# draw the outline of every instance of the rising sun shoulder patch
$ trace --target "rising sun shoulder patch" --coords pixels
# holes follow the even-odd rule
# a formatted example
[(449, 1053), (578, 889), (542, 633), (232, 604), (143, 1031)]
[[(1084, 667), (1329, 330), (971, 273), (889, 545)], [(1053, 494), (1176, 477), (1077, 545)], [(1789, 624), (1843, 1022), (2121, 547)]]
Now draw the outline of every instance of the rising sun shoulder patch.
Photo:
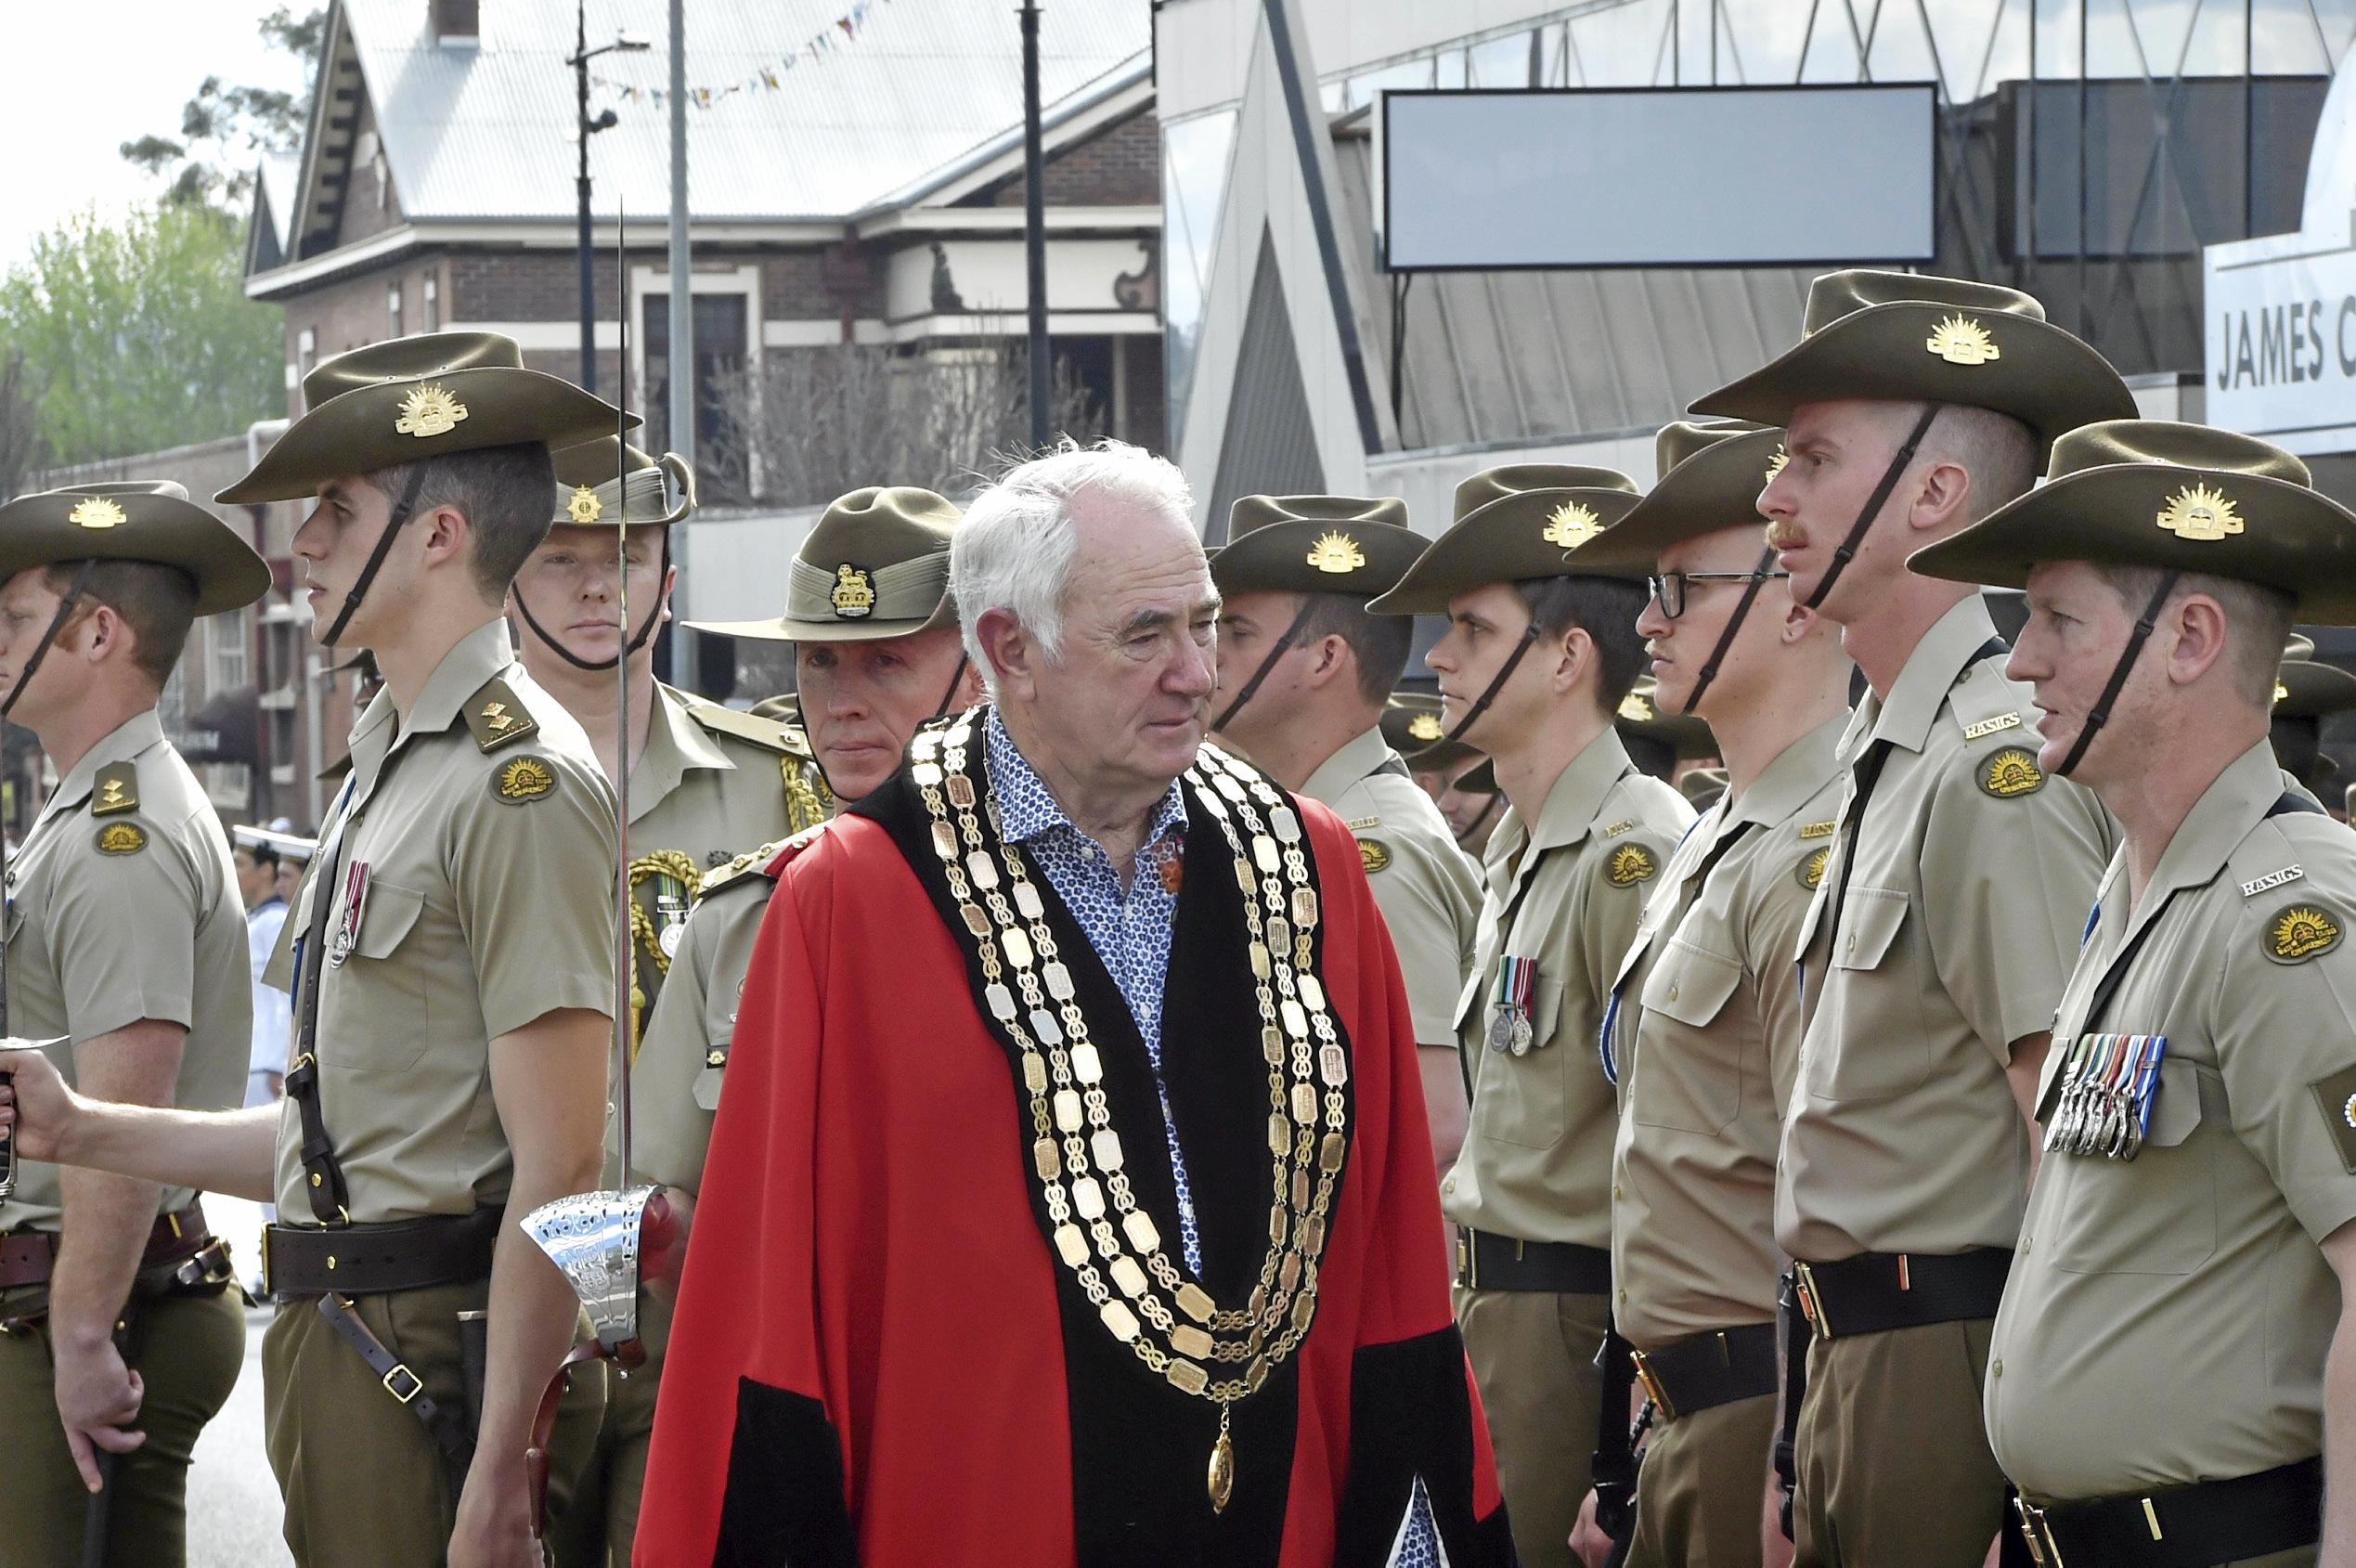
[(2047, 776), (2038, 765), (2034, 753), (2025, 746), (2006, 745), (1975, 761), (1975, 781), (1982, 792), (2002, 800), (2036, 793), (2045, 785)]
[(495, 797), (505, 803), (521, 804), (537, 800), (553, 793), (557, 787), (557, 780), (551, 766), (544, 758), (532, 755), (522, 755), (510, 759), (494, 771), (491, 786)]
[(1659, 863), (1650, 850), (1640, 844), (1627, 843), (1614, 849), (1607, 859), (1605, 870), (1606, 880), (1612, 886), (1624, 888), (1648, 881), (1657, 875)]
[(2269, 918), (2261, 928), (2261, 950), (2269, 960), (2285, 965), (2301, 964), (2338, 947), (2344, 937), (2342, 918), (2317, 901), (2289, 904)]

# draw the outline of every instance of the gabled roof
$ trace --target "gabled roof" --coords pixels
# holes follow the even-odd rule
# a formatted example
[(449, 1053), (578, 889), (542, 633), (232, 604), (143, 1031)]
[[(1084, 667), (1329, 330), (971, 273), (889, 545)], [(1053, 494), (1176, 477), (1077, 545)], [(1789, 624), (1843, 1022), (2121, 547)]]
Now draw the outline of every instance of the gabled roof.
[[(689, 108), (691, 210), (698, 222), (840, 222), (990, 149), (1021, 120), (1021, 42), (1013, 6), (986, 0), (866, 0), (854, 37), (835, 27), (849, 0), (688, 0), (689, 87), (754, 82), (767, 67), (778, 80)], [(317, 253), (333, 237), (361, 94), (369, 99), (404, 216), (413, 224), (575, 220), (575, 0), (483, 0), (480, 39), (436, 43), (423, 0), (336, 0), (330, 18), (288, 259)], [(591, 6), (591, 48), (625, 32), (654, 42), (648, 52), (607, 55), (592, 61), (591, 115), (612, 107), (620, 122), (589, 143), (595, 210), (609, 222), (618, 204), (654, 226), (668, 208), (668, 104), (657, 109), (649, 90), (668, 88), (667, 0), (604, 0)], [(1059, 0), (1042, 13), (1042, 95), (1051, 122), (1140, 78), (1148, 68), (1150, 19), (1144, 0)], [(816, 34), (831, 32), (835, 46), (777, 69)]]
[(301, 169), (301, 159), (291, 154), (264, 153), (256, 169), (253, 189), (253, 206), (249, 224), (246, 269), (249, 274), (280, 265), (288, 256), (295, 199), (295, 184)]

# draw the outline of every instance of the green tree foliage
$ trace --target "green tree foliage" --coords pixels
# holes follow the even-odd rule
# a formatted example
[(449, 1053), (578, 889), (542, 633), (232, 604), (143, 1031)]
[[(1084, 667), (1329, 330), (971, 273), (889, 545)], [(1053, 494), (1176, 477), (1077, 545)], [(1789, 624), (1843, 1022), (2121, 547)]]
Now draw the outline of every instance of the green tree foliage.
[(84, 213), (33, 241), (31, 257), (0, 279), (0, 363), (20, 356), (32, 406), (41, 461), (59, 465), (140, 453), (221, 436), (278, 411), (283, 406), (283, 317), (278, 308), (247, 300), (242, 292), (242, 228), (231, 215), (206, 205), (169, 202), (108, 222)]
[[(218, 75), (207, 75), (184, 108), (176, 136), (150, 133), (121, 143), (118, 151), (128, 162), (165, 183), (161, 199), (168, 203), (239, 204), (252, 193), (254, 162), (264, 152), (291, 153), (301, 144), (309, 105), (308, 95), (224, 83)], [(326, 11), (313, 8), (299, 15), (283, 4), (259, 21), (259, 33), (273, 46), (304, 60), (307, 78), (315, 78), (324, 36)]]

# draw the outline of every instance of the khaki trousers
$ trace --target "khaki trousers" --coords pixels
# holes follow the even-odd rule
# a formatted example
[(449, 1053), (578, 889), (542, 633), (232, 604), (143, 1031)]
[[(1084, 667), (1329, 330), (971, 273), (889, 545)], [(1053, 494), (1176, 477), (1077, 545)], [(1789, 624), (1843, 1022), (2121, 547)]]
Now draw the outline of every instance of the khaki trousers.
[(1767, 1394), (1721, 1405), (1653, 1427), (1640, 1471), (1636, 1522), (1626, 1568), (1758, 1568), (1777, 1411), (1776, 1395)]
[(562, 1527), (550, 1526), (550, 1542), (557, 1568), (628, 1568), (634, 1540), (663, 1359), (671, 1319), (671, 1305), (643, 1290), (640, 1299), (641, 1335), (647, 1350), (647, 1361), (627, 1373), (610, 1368), (606, 1404), (592, 1458), (582, 1473)]
[[(242, 1367), (245, 1326), (241, 1300), (233, 1289), (136, 1300), (124, 1360), (143, 1379), (144, 1393), (135, 1427), (148, 1435), (142, 1446), (117, 1458), (106, 1501), (107, 1563), (123, 1568), (169, 1568), (185, 1561), (186, 1483), (191, 1454), (201, 1431), (225, 1404)], [(0, 1476), (0, 1568), (50, 1568), (80, 1562), (90, 1499), (71, 1458), (55, 1406), (49, 1333), (45, 1322), (0, 1338), (0, 1427), (7, 1435)], [(39, 1290), (8, 1292), (19, 1301), (36, 1298)], [(7, 1296), (0, 1296), (0, 1319), (8, 1315)]]
[(1459, 1289), (1455, 1293), (1456, 1311), (1490, 1427), (1500, 1482), (1521, 1568), (1573, 1568), (1568, 1540), (1590, 1482), (1600, 1401), (1600, 1377), (1594, 1361), (1609, 1324), (1609, 1299), (1603, 1295)]
[(1813, 1342), (1796, 1439), (1795, 1568), (1979, 1568), (1999, 1528), (2010, 1528), (2004, 1484), (1985, 1435), (1981, 1394), (1993, 1326), (1990, 1318), (1923, 1326)]
[[(318, 1568), (416, 1568), (443, 1562), (459, 1499), (440, 1447), (412, 1411), (398, 1402), (306, 1298), (281, 1303), (264, 1342), (266, 1447), (286, 1502), (284, 1535), (296, 1562)], [(489, 1283), (480, 1281), (356, 1299), (353, 1310), (421, 1380), (427, 1396), (460, 1416), (467, 1410), (459, 1313), (484, 1309)], [(561, 1520), (592, 1445), (604, 1401), (603, 1364), (576, 1367), (551, 1445), (548, 1505), (551, 1521)]]

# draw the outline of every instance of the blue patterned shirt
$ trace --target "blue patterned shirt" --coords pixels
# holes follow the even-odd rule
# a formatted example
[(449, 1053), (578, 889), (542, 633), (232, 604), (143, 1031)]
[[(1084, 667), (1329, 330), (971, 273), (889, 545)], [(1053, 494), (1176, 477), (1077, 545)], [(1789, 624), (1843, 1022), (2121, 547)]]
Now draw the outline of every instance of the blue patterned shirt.
[[(1177, 893), (1162, 869), (1181, 855), (1187, 819), (1183, 794), (1174, 781), (1156, 808), (1130, 869), (1125, 890), (1105, 849), (1073, 823), (1013, 743), (993, 707), (987, 721), (986, 762), (998, 806), (1000, 833), (1007, 842), (1023, 846), (1068, 908), (1119, 989), (1141, 1034), (1154, 1071), (1172, 1171), (1183, 1249), (1188, 1269), (1199, 1276), (1202, 1265), (1197, 1221), (1162, 1072), (1160, 1027), (1164, 990), (1173, 940)], [(1426, 1492), (1418, 1478), (1392, 1562), (1399, 1568), (1436, 1568), (1437, 1538)]]

